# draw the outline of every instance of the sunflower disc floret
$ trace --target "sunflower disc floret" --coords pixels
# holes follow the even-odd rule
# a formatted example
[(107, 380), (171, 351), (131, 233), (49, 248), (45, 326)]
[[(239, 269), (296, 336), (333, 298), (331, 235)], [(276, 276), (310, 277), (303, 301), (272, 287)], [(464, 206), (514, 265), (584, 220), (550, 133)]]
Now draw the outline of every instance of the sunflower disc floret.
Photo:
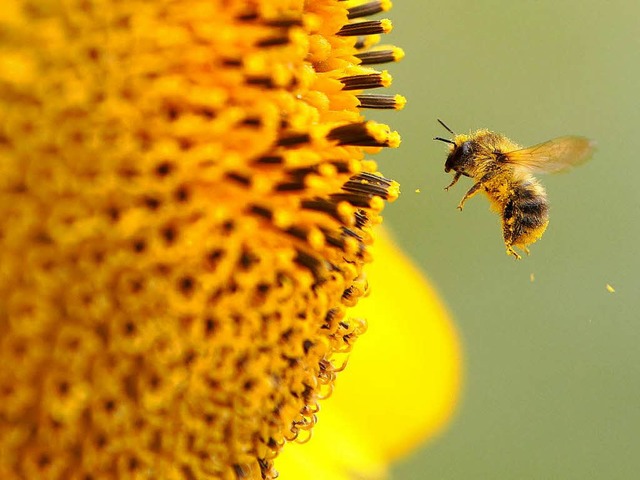
[(0, 13), (0, 360), (0, 478), (181, 478), (274, 478), (273, 460), (286, 442), (306, 437), (316, 421), (319, 399), (330, 391), (342, 358), (365, 328), (364, 321), (349, 318), (347, 311), (367, 289), (362, 267), (370, 260), (371, 227), (378, 223), (384, 203), (398, 197), (398, 184), (383, 177), (365, 154), (399, 144), (399, 136), (385, 125), (365, 120), (360, 108), (402, 108), (401, 96), (362, 94), (363, 89), (388, 86), (391, 76), (370, 66), (400, 59), (400, 49), (374, 46), (377, 36), (390, 30), (390, 21), (361, 19), (389, 8), (388, 2), (294, 1), (95, 1), (45, 2), (6, 0)]

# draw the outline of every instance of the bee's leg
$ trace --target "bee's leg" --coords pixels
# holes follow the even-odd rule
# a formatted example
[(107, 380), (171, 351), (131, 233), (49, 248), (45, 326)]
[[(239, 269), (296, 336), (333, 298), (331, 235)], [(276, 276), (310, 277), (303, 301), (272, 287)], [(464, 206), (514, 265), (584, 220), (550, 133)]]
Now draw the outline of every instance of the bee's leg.
[(524, 252), (528, 255), (530, 255), (530, 251), (527, 247), (523, 245), (522, 247), (521, 247)]
[(512, 245), (507, 244), (507, 254), (509, 255), (513, 255), (516, 260), (520, 260), (522, 257), (513, 249)]
[(455, 185), (461, 176), (461, 174), (460, 172), (456, 172), (451, 183), (447, 186), (444, 189), (448, 191), (453, 185)]
[(483, 184), (483, 182), (479, 182), (475, 184), (466, 192), (466, 193), (462, 199), (457, 207), (461, 212), (463, 210), (463, 206), (466, 200), (474, 195), (482, 188)]

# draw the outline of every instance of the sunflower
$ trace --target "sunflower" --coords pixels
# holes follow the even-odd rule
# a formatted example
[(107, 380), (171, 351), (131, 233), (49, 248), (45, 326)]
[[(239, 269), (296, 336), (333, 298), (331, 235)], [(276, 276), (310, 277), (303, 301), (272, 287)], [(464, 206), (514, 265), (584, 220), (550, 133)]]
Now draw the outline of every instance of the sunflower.
[(369, 289), (363, 266), (373, 258), (370, 249), (383, 205), (399, 196), (399, 184), (382, 176), (368, 155), (400, 143), (398, 134), (361, 116), (364, 108), (401, 109), (405, 99), (398, 95), (363, 94), (363, 90), (390, 85), (390, 75), (371, 66), (401, 59), (401, 49), (377, 46), (378, 36), (392, 29), (389, 20), (362, 20), (391, 7), (389, 2), (249, 0), (70, 0), (66, 1), (6, 0), (0, 13), (0, 359), (0, 477), (5, 478), (182, 478), (275, 478), (274, 460), (287, 442), (303, 438), (316, 424), (319, 399), (330, 394), (338, 369), (367, 324), (348, 312)]
[(315, 427), (311, 441), (300, 446), (292, 445), (286, 448), (277, 460), (277, 465), (283, 479), (310, 480), (324, 479), (341, 480), (365, 479), (370, 480), (387, 478), (389, 466), (411, 452), (427, 438), (439, 433), (451, 416), (460, 392), (461, 360), (459, 341), (448, 315), (433, 288), (384, 232), (378, 232), (374, 249), (375, 261), (365, 269), (373, 287), (370, 295), (360, 301), (350, 314), (367, 318), (369, 327), (350, 355), (348, 366), (340, 375), (333, 396), (322, 403), (319, 424)]

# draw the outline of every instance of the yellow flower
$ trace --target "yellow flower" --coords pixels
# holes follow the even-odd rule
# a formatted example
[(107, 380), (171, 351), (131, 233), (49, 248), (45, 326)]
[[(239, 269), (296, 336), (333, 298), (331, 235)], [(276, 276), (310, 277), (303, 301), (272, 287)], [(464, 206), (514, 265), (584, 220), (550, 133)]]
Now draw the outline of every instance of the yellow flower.
[(383, 177), (364, 155), (399, 143), (399, 136), (385, 125), (364, 120), (360, 108), (402, 108), (402, 96), (361, 94), (363, 89), (390, 85), (390, 75), (367, 66), (400, 59), (401, 50), (374, 46), (377, 36), (392, 28), (388, 20), (364, 21), (360, 18), (389, 8), (390, 2), (176, 0), (76, 0), (64, 1), (4, 0), (0, 16), (0, 348), (0, 478), (274, 478), (274, 460), (285, 444), (314, 427), (319, 399), (332, 388), (338, 366), (366, 325), (346, 312), (367, 289), (362, 266), (371, 260), (372, 227), (379, 223), (384, 202), (398, 197), (398, 184)]
[(426, 437), (438, 432), (451, 415), (459, 394), (461, 373), (461, 357), (457, 336), (445, 310), (434, 292), (421, 275), (385, 235), (376, 239), (373, 263), (365, 270), (372, 286), (371, 296), (361, 300), (351, 314), (366, 317), (369, 328), (350, 356), (347, 369), (339, 375), (335, 391), (322, 405), (319, 422), (315, 428), (310, 442), (302, 446), (293, 445), (284, 450), (277, 463), (282, 479), (311, 480), (323, 479), (342, 480), (386, 478), (389, 463), (406, 454)]

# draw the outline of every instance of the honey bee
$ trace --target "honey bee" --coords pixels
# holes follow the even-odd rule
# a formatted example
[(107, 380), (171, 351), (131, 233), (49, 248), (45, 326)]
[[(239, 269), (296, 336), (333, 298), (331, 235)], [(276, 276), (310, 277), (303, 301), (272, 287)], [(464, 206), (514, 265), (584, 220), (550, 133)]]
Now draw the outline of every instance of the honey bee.
[(519, 146), (503, 135), (483, 129), (467, 134), (456, 134), (440, 120), (437, 121), (453, 135), (453, 140), (437, 137), (433, 139), (450, 144), (448, 156), (445, 163), (445, 172), (455, 171), (452, 182), (444, 189), (447, 190), (457, 183), (462, 175), (473, 178), (475, 182), (459, 203), (458, 209), (462, 211), (465, 201), (481, 191), (487, 194), (492, 207), (501, 217), (503, 236), (508, 255), (513, 255), (517, 260), (522, 257), (513, 249), (516, 247), (529, 254), (527, 246), (537, 241), (543, 234), (547, 227), (549, 220), (548, 212), (549, 206), (545, 189), (532, 174), (537, 173), (557, 173), (588, 160), (594, 151), (595, 143), (586, 138), (577, 136), (566, 136), (557, 138), (526, 148)]

